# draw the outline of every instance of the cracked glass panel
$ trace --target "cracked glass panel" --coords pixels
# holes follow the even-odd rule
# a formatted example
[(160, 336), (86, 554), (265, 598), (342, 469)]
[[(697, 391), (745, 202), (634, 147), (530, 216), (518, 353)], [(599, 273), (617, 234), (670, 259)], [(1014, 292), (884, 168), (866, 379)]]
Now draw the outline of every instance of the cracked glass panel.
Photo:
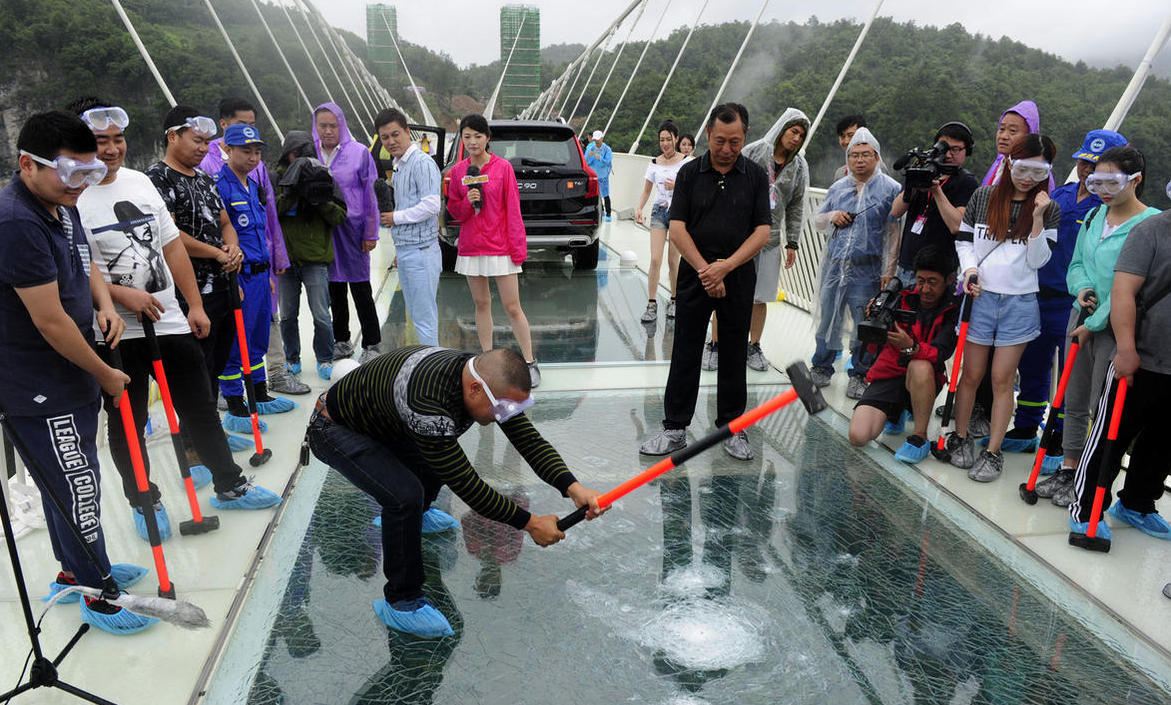
[[(1054, 604), (1062, 596), (1041, 594), (829, 427), (794, 405), (748, 431), (757, 458), (742, 463), (715, 447), (619, 501), (609, 515), (571, 528), (562, 544), (540, 549), (524, 534), (478, 517), (444, 491), (438, 503), (461, 521), (461, 528), (424, 537), (428, 597), (450, 620), (455, 636), (429, 640), (386, 630), (370, 609), (381, 594), (380, 531), (370, 525), (378, 507), (334, 472), (330, 472), (284, 595), (252, 597), (283, 601), (248, 703), (644, 703), (811, 704), (834, 703), (1167, 703), (1170, 696)], [(584, 484), (606, 490), (650, 464), (636, 452), (639, 440), (662, 416), (660, 392), (545, 393), (531, 412), (538, 428), (561, 451)], [(486, 480), (535, 513), (567, 515), (573, 506), (535, 478), (495, 426), (469, 430), (460, 442)], [(705, 434), (714, 415), (714, 395), (702, 390), (692, 434)], [(749, 387), (750, 406), (782, 390)]]

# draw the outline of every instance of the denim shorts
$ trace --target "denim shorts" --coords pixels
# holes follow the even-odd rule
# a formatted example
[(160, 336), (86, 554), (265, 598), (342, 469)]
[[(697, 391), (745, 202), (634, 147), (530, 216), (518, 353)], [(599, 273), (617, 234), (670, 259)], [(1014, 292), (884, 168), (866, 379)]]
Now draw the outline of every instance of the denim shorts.
[(656, 229), (669, 230), (669, 206), (656, 204), (652, 208), (650, 223), (650, 227)]
[(1003, 347), (1029, 342), (1040, 335), (1040, 312), (1036, 294), (1000, 294), (984, 291), (973, 303), (967, 338), (969, 342), (981, 345)]

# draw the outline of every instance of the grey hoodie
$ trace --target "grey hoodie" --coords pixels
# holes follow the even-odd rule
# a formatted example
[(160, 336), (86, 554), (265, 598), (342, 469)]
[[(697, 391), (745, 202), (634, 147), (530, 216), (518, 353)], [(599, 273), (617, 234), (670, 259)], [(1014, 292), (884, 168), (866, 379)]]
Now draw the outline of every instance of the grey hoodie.
[(773, 205), (770, 238), (766, 248), (772, 248), (782, 245), (782, 236), (787, 244), (796, 246), (801, 238), (805, 195), (809, 182), (809, 170), (805, 158), (799, 153), (791, 158), (778, 174), (774, 173), (776, 167), (773, 158), (776, 141), (792, 124), (802, 124), (808, 133), (810, 121), (803, 111), (788, 107), (762, 138), (747, 145), (742, 154), (765, 169), (770, 178), (770, 201)]

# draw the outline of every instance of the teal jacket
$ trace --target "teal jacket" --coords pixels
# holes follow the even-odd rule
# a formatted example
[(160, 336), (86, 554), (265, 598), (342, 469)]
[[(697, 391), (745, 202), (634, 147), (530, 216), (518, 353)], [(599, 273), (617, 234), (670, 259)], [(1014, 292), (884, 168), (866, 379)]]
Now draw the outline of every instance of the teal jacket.
[[(1093, 289), (1099, 302), (1095, 312), (1087, 318), (1085, 324), (1088, 329), (1096, 332), (1104, 330), (1109, 325), (1110, 307), (1110, 296), (1114, 275), (1114, 267), (1129, 232), (1134, 226), (1146, 219), (1161, 212), (1157, 208), (1150, 207), (1119, 226), (1105, 240), (1101, 237), (1106, 220), (1107, 208), (1099, 207), (1087, 215), (1078, 233), (1074, 252), (1067, 274), (1066, 280), (1069, 293), (1075, 296), (1084, 289)], [(1076, 300), (1073, 307), (1080, 310)]]

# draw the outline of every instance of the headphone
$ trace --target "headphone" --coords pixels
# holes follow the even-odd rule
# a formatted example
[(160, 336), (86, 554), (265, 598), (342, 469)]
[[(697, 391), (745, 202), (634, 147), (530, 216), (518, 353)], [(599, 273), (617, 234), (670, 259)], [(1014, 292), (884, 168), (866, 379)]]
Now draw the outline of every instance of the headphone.
[(940, 136), (940, 133), (947, 128), (952, 127), (959, 128), (965, 136), (960, 139), (964, 142), (967, 157), (972, 155), (974, 142), (973, 133), (967, 125), (959, 121), (952, 121), (944, 124), (939, 127), (936, 132), (936, 137)]

